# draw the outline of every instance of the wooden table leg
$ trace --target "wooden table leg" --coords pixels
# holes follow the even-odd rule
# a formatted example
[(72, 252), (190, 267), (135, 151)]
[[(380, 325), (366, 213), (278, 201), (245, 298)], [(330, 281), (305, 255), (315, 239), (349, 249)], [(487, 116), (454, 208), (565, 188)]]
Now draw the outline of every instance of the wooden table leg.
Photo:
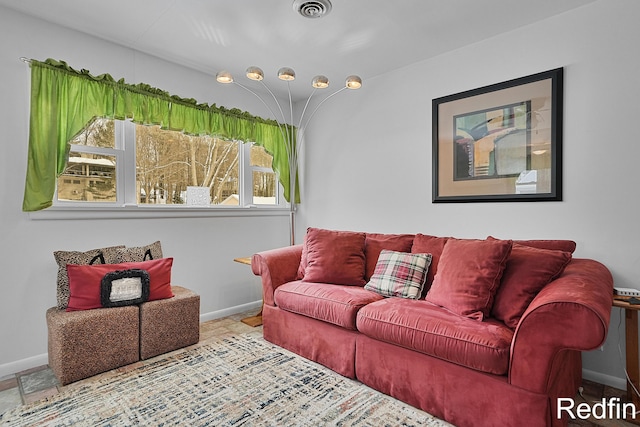
[[(260, 311), (257, 315), (241, 319), (242, 322), (250, 326), (255, 327), (262, 325), (262, 307)], [(240, 258), (235, 258), (234, 261), (243, 264), (251, 266), (251, 257), (242, 257)]]
[(254, 327), (261, 326), (262, 324), (262, 308), (259, 313), (257, 315), (241, 319), (242, 322), (250, 326)]

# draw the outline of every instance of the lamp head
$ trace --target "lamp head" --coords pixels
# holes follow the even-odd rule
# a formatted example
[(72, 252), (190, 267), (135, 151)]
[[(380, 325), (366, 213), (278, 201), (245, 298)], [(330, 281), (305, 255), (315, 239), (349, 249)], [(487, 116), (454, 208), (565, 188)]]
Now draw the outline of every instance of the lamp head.
[(234, 81), (232, 76), (229, 72), (225, 71), (219, 71), (216, 76), (216, 80), (220, 83), (226, 84), (231, 83)]
[(282, 67), (278, 72), (278, 76), (281, 80), (290, 81), (291, 81), (295, 80), (295, 71), (292, 69), (288, 67)]
[(346, 87), (349, 89), (357, 89), (361, 88), (362, 84), (362, 81), (360, 77), (356, 75), (352, 75), (346, 78)]
[(312, 83), (312, 87), (319, 89), (327, 88), (329, 85), (329, 81), (327, 77), (322, 75), (318, 75), (313, 78)]
[(247, 68), (246, 73), (247, 78), (251, 79), (252, 80), (259, 81), (263, 80), (264, 76), (263, 70), (258, 67), (254, 66), (251, 66)]

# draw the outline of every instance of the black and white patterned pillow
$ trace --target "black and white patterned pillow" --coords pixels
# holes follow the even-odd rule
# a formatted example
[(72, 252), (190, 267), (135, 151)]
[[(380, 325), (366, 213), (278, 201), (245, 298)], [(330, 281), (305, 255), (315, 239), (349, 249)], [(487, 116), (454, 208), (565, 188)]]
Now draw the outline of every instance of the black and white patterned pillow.
[(100, 294), (102, 307), (118, 307), (143, 303), (149, 299), (150, 291), (150, 279), (149, 274), (146, 270), (138, 269), (129, 269), (125, 270), (118, 270), (105, 274), (101, 281)]

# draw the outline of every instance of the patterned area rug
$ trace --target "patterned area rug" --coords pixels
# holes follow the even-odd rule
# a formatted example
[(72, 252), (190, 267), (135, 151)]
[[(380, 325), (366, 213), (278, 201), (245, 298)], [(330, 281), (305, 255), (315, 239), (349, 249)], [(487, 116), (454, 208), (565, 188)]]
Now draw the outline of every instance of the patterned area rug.
[(0, 425), (7, 426), (177, 426), (421, 426), (438, 427), (451, 425), (425, 413), (267, 342), (260, 335), (240, 335), (223, 339), (152, 361), (134, 369), (102, 375), (77, 383), (53, 397), (0, 414)]

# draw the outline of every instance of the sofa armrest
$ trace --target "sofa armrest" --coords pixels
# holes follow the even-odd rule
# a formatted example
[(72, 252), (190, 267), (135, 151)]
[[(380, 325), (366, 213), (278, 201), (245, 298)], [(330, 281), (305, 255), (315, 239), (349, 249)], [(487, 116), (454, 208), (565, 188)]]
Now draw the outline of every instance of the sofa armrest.
[(263, 289), (263, 304), (274, 306), (274, 293), (277, 287), (285, 283), (296, 280), (302, 253), (302, 244), (269, 250), (257, 253), (252, 256), (251, 266), (254, 274), (261, 277)]
[(613, 290), (613, 278), (608, 269), (597, 261), (585, 259), (573, 259), (560, 277), (545, 286), (532, 302), (525, 312), (515, 332), (511, 347), (511, 354), (509, 372), (509, 382), (513, 385), (539, 393), (544, 393), (548, 389), (555, 356), (565, 350), (587, 351), (595, 349), (602, 345), (606, 339), (612, 306)]

